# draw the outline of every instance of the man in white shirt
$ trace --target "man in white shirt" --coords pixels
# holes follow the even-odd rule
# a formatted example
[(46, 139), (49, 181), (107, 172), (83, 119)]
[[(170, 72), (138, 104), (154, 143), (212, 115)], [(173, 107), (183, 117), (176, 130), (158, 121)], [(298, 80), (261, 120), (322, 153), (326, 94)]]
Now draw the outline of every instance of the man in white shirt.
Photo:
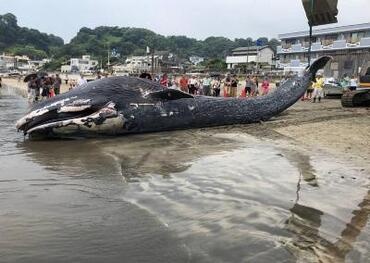
[(78, 86), (79, 86), (83, 85), (87, 83), (86, 79), (84, 79), (83, 75), (80, 75), (80, 78), (78, 82)]

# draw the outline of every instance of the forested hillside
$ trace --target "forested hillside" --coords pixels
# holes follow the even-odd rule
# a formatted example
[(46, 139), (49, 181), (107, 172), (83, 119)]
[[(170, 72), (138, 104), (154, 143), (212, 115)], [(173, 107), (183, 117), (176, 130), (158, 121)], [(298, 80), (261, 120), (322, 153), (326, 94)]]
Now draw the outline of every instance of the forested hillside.
[[(209, 37), (204, 40), (199, 40), (183, 36), (164, 36), (149, 30), (140, 28), (120, 27), (113, 27), (103, 26), (92, 29), (84, 27), (77, 34), (69, 43), (64, 45), (63, 40), (59, 37), (45, 33), (41, 33), (37, 30), (18, 26), (16, 17), (12, 14), (0, 15), (0, 53), (5, 52), (17, 55), (27, 55), (34, 59), (38, 59), (46, 57), (51, 57), (55, 60), (49, 65), (56, 68), (73, 57), (78, 57), (84, 54), (89, 54), (105, 63), (108, 50), (114, 51), (115, 56), (111, 60), (121, 60), (130, 55), (144, 55), (148, 46), (157, 50), (164, 50), (172, 52), (181, 58), (187, 58), (194, 55), (204, 57), (210, 59), (224, 59), (227, 54), (233, 49), (237, 47), (255, 45), (256, 41), (251, 38), (240, 38), (232, 40), (224, 37)], [(275, 39), (268, 40), (264, 37), (259, 38), (262, 45), (269, 45), (274, 48), (280, 43)]]
[(38, 30), (18, 26), (17, 19), (13, 14), (8, 13), (4, 15), (0, 15), (0, 53), (5, 52), (10, 53), (16, 55), (27, 55), (32, 58), (37, 59), (45, 58), (50, 56), (59, 49), (63, 46), (64, 42), (62, 38), (49, 34), (39, 32)]

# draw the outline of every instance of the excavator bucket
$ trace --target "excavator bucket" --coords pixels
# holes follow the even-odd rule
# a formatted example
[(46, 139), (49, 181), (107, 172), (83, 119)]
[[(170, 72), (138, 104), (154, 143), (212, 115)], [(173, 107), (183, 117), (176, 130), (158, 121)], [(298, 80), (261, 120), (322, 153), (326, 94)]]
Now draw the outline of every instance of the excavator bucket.
[(328, 24), (337, 22), (338, 9), (337, 8), (338, 0), (302, 0), (303, 5), (308, 19), (311, 26), (316, 26)]

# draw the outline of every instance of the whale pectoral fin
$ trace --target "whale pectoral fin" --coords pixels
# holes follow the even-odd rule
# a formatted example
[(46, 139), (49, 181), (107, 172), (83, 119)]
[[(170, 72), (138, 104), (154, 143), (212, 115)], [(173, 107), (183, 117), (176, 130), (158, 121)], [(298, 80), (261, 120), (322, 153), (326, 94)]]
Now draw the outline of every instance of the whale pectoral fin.
[(159, 91), (151, 93), (147, 96), (150, 98), (160, 100), (176, 100), (184, 98), (193, 98), (195, 97), (189, 94), (178, 90), (172, 89), (167, 89), (165, 90)]

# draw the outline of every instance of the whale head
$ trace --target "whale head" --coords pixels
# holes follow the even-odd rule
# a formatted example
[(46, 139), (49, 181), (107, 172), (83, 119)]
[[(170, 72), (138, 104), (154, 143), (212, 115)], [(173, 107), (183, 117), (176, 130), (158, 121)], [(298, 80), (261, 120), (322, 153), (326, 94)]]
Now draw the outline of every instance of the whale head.
[(144, 103), (153, 99), (148, 95), (158, 92), (162, 92), (162, 88), (156, 83), (146, 80), (128, 77), (112, 77), (90, 82), (68, 92), (41, 102), (34, 105), (26, 115), (16, 122), (16, 126), (18, 130), (22, 130), (24, 134), (45, 136), (56, 135), (66, 135), (79, 134), (85, 136), (89, 134), (109, 134), (113, 135), (124, 132), (129, 121), (127, 116), (134, 105), (138, 103)]

